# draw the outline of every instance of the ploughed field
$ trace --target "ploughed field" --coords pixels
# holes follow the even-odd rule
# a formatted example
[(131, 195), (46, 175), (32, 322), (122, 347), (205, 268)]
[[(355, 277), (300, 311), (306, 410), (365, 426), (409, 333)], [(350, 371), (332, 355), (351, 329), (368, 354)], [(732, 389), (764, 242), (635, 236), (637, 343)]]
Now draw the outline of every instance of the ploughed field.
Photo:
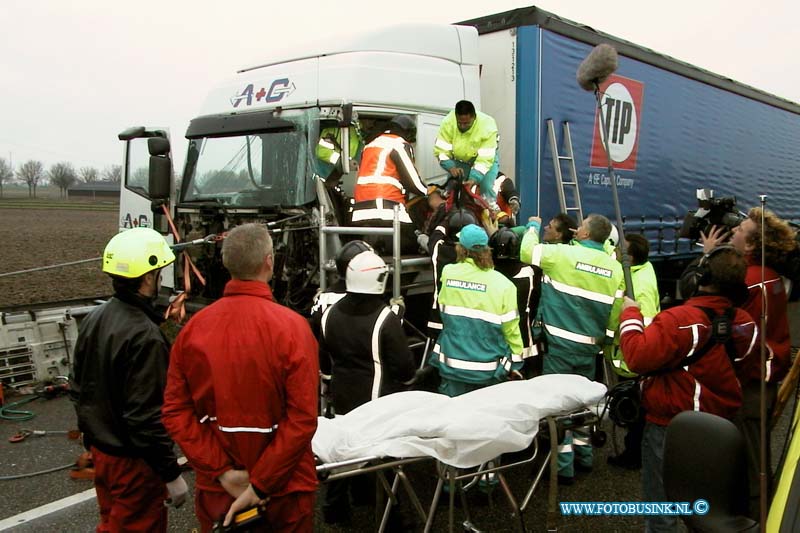
[[(0, 228), (3, 238), (0, 250), (0, 275), (10, 272), (100, 257), (107, 242), (118, 230), (118, 206), (85, 204), (80, 206), (70, 202), (32, 202), (23, 206), (7, 201), (0, 201)], [(16, 306), (74, 299), (97, 297), (111, 293), (110, 280), (101, 271), (100, 259), (94, 262), (11, 276), (0, 277), (0, 309)]]

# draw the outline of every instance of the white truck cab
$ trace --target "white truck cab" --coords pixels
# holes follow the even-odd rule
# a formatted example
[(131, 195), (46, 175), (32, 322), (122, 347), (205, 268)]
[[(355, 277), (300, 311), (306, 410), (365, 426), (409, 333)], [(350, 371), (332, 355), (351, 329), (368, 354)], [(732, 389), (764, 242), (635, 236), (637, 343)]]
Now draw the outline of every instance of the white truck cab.
[[(276, 272), (274, 289), (280, 301), (301, 307), (318, 284), (319, 259), (317, 255), (320, 204), (328, 207), (326, 225), (344, 224), (336, 218), (316, 153), (321, 130), (332, 127), (341, 129), (342, 173), (339, 187), (351, 196), (359, 163), (348, 147), (351, 127), (356, 125), (366, 140), (383, 131), (391, 118), (399, 113), (413, 116), (417, 122), (416, 163), (423, 180), (443, 175), (432, 151), (440, 122), (459, 99), (478, 101), (480, 93), (477, 29), (465, 26), (415, 24), (392, 27), (290, 51), (256, 66), (249, 66), (211, 90), (198, 116), (192, 120), (185, 135), (190, 140), (181, 182), (173, 178), (167, 132), (152, 128), (132, 128), (119, 135), (125, 143), (124, 186), (121, 195), (121, 226), (150, 225), (166, 234), (170, 231), (160, 206), (166, 206), (183, 241), (223, 233), (235, 225), (247, 222), (267, 223), (275, 236)], [(213, 300), (220, 296), (228, 276), (222, 265), (218, 244), (189, 248), (191, 257), (206, 279), (205, 287), (192, 282), (193, 298)], [(176, 269), (175, 288), (184, 289), (183, 267)], [(338, 249), (336, 241), (326, 248), (333, 253)]]

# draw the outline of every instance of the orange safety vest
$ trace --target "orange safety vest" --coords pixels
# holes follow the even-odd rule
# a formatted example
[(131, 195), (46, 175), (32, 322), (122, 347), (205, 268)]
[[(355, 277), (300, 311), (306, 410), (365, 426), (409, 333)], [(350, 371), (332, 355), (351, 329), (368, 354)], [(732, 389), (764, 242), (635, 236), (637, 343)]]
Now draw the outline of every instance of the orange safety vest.
[(390, 156), (393, 151), (397, 151), (406, 164), (410, 171), (416, 174), (413, 164), (405, 151), (405, 141), (398, 135), (384, 133), (377, 137), (364, 148), (354, 191), (354, 198), (356, 202), (368, 201), (382, 198), (406, 205), (406, 192), (401, 182), (400, 175), (394, 162)]

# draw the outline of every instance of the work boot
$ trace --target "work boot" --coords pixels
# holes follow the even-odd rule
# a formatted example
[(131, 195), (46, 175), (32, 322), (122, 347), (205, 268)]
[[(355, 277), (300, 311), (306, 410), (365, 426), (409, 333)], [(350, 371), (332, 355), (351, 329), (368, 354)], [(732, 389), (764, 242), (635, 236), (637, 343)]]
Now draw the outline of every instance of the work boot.
[(624, 452), (616, 456), (609, 456), (607, 459), (608, 464), (612, 466), (629, 470), (638, 470), (642, 468), (641, 457), (637, 458), (632, 457), (631, 454)]

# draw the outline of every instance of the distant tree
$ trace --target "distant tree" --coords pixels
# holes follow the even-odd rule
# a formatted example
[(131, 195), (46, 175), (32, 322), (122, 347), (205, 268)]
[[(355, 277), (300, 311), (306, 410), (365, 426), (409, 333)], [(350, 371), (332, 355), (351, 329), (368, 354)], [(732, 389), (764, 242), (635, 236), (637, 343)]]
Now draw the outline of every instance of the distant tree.
[(14, 176), (14, 171), (10, 163), (6, 162), (6, 160), (0, 157), (0, 198), (4, 197), (3, 196), (3, 183), (10, 183)]
[(79, 178), (82, 182), (87, 183), (93, 183), (99, 180), (99, 173), (97, 169), (93, 167), (82, 167), (79, 171)]
[(106, 181), (117, 183), (121, 182), (122, 176), (122, 169), (121, 165), (112, 165), (105, 168), (103, 172), (103, 179)]
[(60, 162), (52, 166), (49, 171), (48, 176), (52, 185), (59, 186), (60, 196), (66, 198), (68, 188), (78, 180), (74, 169), (70, 163), (64, 162)]
[(27, 184), (29, 191), (29, 197), (36, 198), (36, 187), (42, 179), (44, 175), (42, 163), (39, 161), (29, 160), (20, 167), (17, 171), (17, 175), (20, 180)]

